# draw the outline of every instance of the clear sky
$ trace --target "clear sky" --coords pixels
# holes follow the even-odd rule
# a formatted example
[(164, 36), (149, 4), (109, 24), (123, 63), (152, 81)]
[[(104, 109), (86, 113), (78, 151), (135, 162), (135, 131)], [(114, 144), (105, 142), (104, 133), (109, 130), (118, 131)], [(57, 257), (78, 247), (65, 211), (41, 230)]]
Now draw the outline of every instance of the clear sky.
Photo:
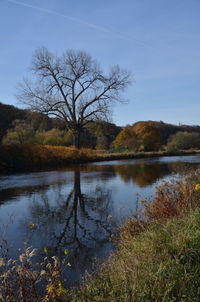
[(67, 49), (83, 50), (90, 53), (105, 69), (116, 64), (131, 71), (134, 78), (132, 86), (125, 92), (125, 96), (130, 102), (126, 105), (116, 105), (113, 114), (113, 121), (119, 125), (131, 124), (139, 120), (161, 120), (174, 124), (182, 123), (195, 125), (200, 124), (200, 0), (67, 0), (0, 0), (0, 102), (19, 106), (15, 97), (17, 84), (25, 77), (29, 75), (29, 69), (32, 55), (36, 48), (43, 46), (54, 52), (60, 54)]

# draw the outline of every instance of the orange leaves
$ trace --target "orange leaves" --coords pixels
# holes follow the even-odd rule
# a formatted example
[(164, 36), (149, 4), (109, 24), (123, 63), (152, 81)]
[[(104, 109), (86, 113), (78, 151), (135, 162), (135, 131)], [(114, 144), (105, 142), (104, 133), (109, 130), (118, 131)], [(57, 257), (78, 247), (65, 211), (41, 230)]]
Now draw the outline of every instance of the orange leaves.
[(137, 136), (139, 138), (143, 141), (144, 149), (146, 149), (146, 151), (155, 151), (159, 149), (161, 147), (162, 139), (160, 132), (157, 127), (154, 126), (150, 123), (152, 122), (140, 122), (136, 124), (135, 124), (133, 128), (133, 129)]
[(129, 126), (124, 127), (117, 136), (114, 142), (115, 147), (121, 147), (125, 146), (128, 147), (132, 147), (136, 141), (136, 136), (133, 130), (132, 126), (131, 126), (127, 125)]
[(114, 142), (115, 147), (124, 147), (137, 151), (158, 151), (161, 146), (162, 141), (162, 137), (158, 128), (154, 126), (151, 122), (139, 122), (131, 126), (129, 125), (123, 128), (120, 132), (116, 138)]

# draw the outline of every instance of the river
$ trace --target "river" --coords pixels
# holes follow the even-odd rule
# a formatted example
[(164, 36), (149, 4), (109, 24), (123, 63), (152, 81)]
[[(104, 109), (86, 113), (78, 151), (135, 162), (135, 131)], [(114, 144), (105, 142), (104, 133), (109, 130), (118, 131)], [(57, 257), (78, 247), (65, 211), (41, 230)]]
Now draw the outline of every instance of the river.
[[(200, 163), (200, 155), (191, 155), (189, 156), (163, 157), (157, 158), (111, 161), (78, 165), (58, 170), (33, 172), (29, 173), (18, 173), (0, 176), (0, 244), (2, 253), (6, 252), (9, 257), (17, 258), (22, 251), (23, 247), (31, 246), (37, 249), (37, 258), (39, 262), (48, 250), (48, 257), (55, 255), (61, 258), (67, 258), (68, 265), (65, 270), (66, 283), (68, 287), (78, 284), (86, 271), (90, 271), (95, 267), (96, 259), (105, 259), (113, 249), (113, 245), (110, 236), (115, 233), (118, 226), (122, 224), (124, 220), (129, 217), (141, 207), (139, 200), (146, 198), (150, 201), (155, 191), (156, 186), (163, 181), (169, 180), (178, 174), (198, 167)], [(69, 251), (68, 256), (64, 255), (65, 250)]]

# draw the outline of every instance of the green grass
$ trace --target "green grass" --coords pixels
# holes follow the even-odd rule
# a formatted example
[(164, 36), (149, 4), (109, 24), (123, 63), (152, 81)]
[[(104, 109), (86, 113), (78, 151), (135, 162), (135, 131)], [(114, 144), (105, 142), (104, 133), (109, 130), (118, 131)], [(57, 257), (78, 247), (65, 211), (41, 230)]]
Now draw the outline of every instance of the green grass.
[(152, 225), (144, 232), (138, 235), (123, 241), (119, 249), (102, 267), (98, 274), (82, 285), (81, 289), (71, 301), (104, 301), (109, 302), (113, 301), (156, 302), (195, 302), (200, 301), (200, 208), (197, 208), (193, 213), (186, 217), (170, 219), (166, 225)]

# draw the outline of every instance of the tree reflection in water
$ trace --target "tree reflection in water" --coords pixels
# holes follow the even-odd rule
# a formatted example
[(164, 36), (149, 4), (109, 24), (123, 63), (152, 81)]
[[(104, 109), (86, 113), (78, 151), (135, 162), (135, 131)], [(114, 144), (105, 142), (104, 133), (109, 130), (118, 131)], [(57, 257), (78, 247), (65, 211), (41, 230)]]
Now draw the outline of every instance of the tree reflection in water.
[(123, 180), (125, 182), (129, 182), (131, 181), (136, 184), (140, 187), (145, 187), (153, 184), (158, 180), (168, 175), (172, 172), (168, 164), (160, 164), (158, 165), (157, 163), (153, 164), (141, 163), (139, 164), (135, 164), (129, 165), (131, 164), (123, 165), (119, 165), (115, 166), (115, 170), (120, 176)]
[[(137, 201), (134, 197), (144, 193), (144, 197), (151, 197), (157, 181), (167, 177), (171, 174), (178, 174), (198, 165), (199, 161), (193, 156), (190, 160), (186, 159), (167, 158), (166, 161), (155, 159), (116, 161), (110, 163), (92, 164), (70, 167), (66, 170), (23, 174), (1, 177), (0, 196), (1, 209), (0, 213), (1, 227), (7, 223), (7, 214), (14, 218), (8, 225), (6, 236), (6, 240), (12, 248), (9, 249), (9, 257), (18, 258), (24, 241), (38, 249), (37, 255), (37, 261), (45, 257), (44, 246), (48, 249), (49, 256), (54, 255), (64, 257), (64, 249), (70, 250), (66, 260), (73, 266), (67, 268), (68, 284), (69, 286), (79, 282), (80, 276), (84, 274), (85, 270), (90, 270), (95, 257), (102, 258), (108, 255), (112, 247), (110, 236), (116, 229), (116, 225), (121, 223), (123, 218), (129, 217), (131, 209), (134, 213), (137, 208)], [(28, 226), (32, 224), (36, 226), (32, 229)]]
[(62, 194), (57, 195), (57, 200), (53, 200), (47, 196), (43, 195), (40, 202), (35, 200), (30, 204), (31, 215), (31, 219), (37, 227), (33, 233), (32, 243), (34, 246), (39, 244), (40, 248), (47, 247), (50, 255), (57, 255), (62, 257), (64, 249), (69, 249), (69, 255), (68, 259), (72, 266), (70, 276), (72, 285), (75, 278), (76, 280), (79, 274), (84, 273), (85, 269), (90, 270), (91, 266), (94, 261), (94, 256), (105, 257), (109, 251), (112, 245), (109, 239), (114, 232), (116, 227), (114, 221), (110, 216), (113, 211), (112, 206), (111, 191), (102, 187), (96, 186), (95, 190), (89, 192), (84, 194), (81, 189), (81, 179), (79, 171), (75, 171), (73, 188), (69, 193), (67, 198), (63, 198)]
[(121, 178), (126, 184), (131, 181), (141, 188), (153, 185), (153, 184), (169, 175), (176, 174), (184, 174), (187, 172), (194, 170), (196, 166), (196, 163), (184, 162), (179, 161), (171, 162), (150, 162), (146, 161), (142, 162), (142, 159), (140, 163), (116, 165), (115, 167), (115, 171)]

